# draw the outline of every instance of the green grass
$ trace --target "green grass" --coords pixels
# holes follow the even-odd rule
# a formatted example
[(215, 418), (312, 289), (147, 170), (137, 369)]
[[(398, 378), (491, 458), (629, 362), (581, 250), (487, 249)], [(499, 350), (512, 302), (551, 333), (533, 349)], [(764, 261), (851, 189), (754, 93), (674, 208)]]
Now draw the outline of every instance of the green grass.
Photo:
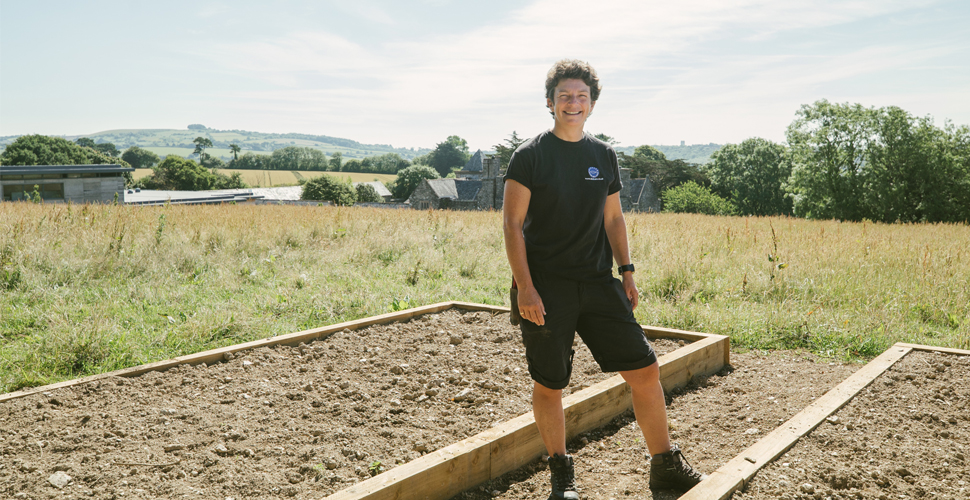
[[(407, 211), (358, 208), (275, 206), (191, 206), (149, 207), (53, 205), (0, 203), (0, 392), (48, 383), (449, 299), (507, 306), (508, 272), (498, 212)], [(735, 348), (802, 348), (839, 359), (870, 358), (897, 341), (970, 349), (970, 227), (955, 225), (905, 225), (859, 224), (779, 218), (745, 218), (657, 214), (627, 216), (642, 302), (635, 314), (641, 323), (730, 335)]]

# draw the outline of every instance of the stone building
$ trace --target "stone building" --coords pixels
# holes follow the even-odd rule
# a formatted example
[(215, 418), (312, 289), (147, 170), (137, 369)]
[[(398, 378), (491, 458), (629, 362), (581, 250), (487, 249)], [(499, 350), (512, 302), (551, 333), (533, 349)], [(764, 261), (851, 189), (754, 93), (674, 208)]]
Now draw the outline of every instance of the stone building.
[[(501, 169), (501, 159), (497, 156), (486, 156), (479, 149), (460, 171), (456, 171), (456, 178), (426, 180), (421, 183), (408, 200), (412, 207), (418, 209), (442, 209), (475, 210), (502, 209), (504, 190), (503, 178), (504, 173)], [(622, 187), (620, 195), (622, 209), (626, 212), (660, 212), (660, 201), (649, 178), (631, 179), (630, 169), (620, 168)]]
[(498, 156), (485, 156), (479, 149), (460, 171), (456, 172), (456, 178), (451, 178), (424, 180), (414, 191), (408, 201), (414, 209), (424, 209), (488, 210), (502, 208), (504, 189), (502, 177), (504, 173), (500, 171), (501, 161)]
[(127, 172), (134, 172), (134, 168), (113, 164), (101, 165), (15, 166), (0, 166), (0, 187), (3, 202), (22, 200), (33, 193), (35, 184), (42, 199), (48, 202), (101, 203), (111, 203), (117, 198), (118, 202), (125, 202), (125, 181), (123, 174)]
[(622, 188), (620, 194), (621, 207), (624, 212), (659, 212), (661, 207), (659, 199), (649, 178), (630, 179), (631, 172), (628, 168), (620, 168), (620, 175), (622, 184)]

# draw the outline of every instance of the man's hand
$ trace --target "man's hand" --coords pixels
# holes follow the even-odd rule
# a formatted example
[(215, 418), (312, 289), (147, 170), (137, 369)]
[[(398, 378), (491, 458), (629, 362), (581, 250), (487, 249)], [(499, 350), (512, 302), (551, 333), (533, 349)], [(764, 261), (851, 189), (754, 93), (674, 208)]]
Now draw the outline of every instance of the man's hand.
[(624, 272), (622, 276), (622, 284), (625, 292), (632, 306), (632, 309), (637, 309), (639, 298), (638, 290), (635, 283), (632, 272)]
[(519, 312), (522, 318), (540, 326), (544, 325), (544, 320), (545, 310), (541, 299), (537, 291), (534, 287), (522, 288), (520, 287), (518, 291), (518, 298)]

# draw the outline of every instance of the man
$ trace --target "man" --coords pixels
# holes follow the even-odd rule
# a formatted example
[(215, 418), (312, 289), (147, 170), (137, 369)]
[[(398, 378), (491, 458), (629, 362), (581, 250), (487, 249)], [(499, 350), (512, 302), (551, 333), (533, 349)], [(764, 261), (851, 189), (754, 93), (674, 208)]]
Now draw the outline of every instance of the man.
[[(632, 388), (633, 406), (651, 457), (650, 488), (687, 490), (706, 477), (687, 464), (678, 448), (672, 447), (668, 436), (664, 394), (660, 384), (657, 357), (632, 314), (639, 301), (619, 196), (621, 186), (616, 155), (611, 147), (584, 132), (584, 124), (593, 110), (601, 89), (596, 72), (585, 62), (562, 59), (548, 73), (545, 86), (548, 107), (554, 119), (554, 127), (525, 143), (514, 152), (505, 177), (504, 230), (507, 255), (518, 290), (518, 305), (530, 375), (534, 379), (533, 412), (549, 456), (552, 479), (551, 499), (579, 499), (575, 486), (573, 460), (566, 450), (562, 389), (568, 385), (571, 370), (573, 337), (577, 331), (604, 372), (619, 372)], [(612, 262), (615, 257), (623, 282), (612, 277)]]

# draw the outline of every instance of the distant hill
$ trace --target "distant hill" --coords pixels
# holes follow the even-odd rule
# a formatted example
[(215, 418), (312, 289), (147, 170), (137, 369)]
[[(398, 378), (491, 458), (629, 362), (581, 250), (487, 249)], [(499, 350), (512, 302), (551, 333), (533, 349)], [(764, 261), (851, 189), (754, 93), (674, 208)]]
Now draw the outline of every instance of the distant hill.
[[(229, 145), (235, 143), (242, 149), (241, 153), (251, 152), (268, 154), (275, 150), (290, 146), (311, 147), (322, 151), (329, 155), (339, 151), (345, 159), (361, 158), (395, 152), (407, 160), (428, 153), (431, 149), (421, 148), (396, 148), (389, 145), (371, 144), (363, 144), (353, 140), (328, 136), (294, 133), (278, 134), (236, 130), (221, 130), (206, 128), (200, 125), (191, 125), (191, 129), (123, 129), (103, 131), (92, 134), (75, 136), (60, 136), (73, 141), (80, 137), (89, 137), (97, 143), (110, 142), (122, 151), (134, 145), (152, 151), (161, 156), (175, 154), (184, 157), (190, 156), (195, 148), (193, 141), (196, 137), (206, 137), (212, 141), (214, 147), (207, 149), (207, 153), (227, 160), (231, 158)], [(0, 137), (0, 148), (4, 148), (19, 136)]]
[[(709, 163), (711, 154), (721, 148), (722, 145), (711, 143), (707, 144), (700, 144), (679, 146), (669, 145), (650, 145), (663, 153), (667, 159), (672, 160), (681, 159), (690, 163), (702, 164)], [(622, 152), (628, 155), (632, 155), (637, 146), (626, 146), (624, 147), (615, 147), (616, 152)]]

